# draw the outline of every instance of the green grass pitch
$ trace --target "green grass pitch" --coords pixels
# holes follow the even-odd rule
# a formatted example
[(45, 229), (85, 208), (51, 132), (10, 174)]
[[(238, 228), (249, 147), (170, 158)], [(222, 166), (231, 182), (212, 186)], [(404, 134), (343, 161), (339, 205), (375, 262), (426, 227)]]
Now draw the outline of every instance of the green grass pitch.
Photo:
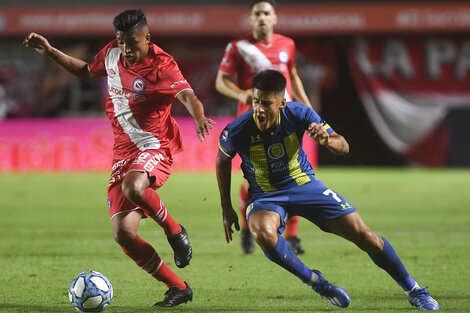
[[(172, 252), (160, 227), (149, 220), (143, 220), (138, 234), (155, 246), (161, 256), (178, 275), (188, 282), (195, 292), (193, 302), (170, 309), (156, 309), (151, 306), (163, 297), (166, 287), (152, 278), (130, 260), (113, 240), (106, 202), (107, 173), (60, 174), (3, 174), (0, 179), (0, 312), (75, 312), (68, 300), (67, 288), (77, 273), (91, 269), (104, 273), (114, 285), (114, 298), (106, 312), (265, 312), (417, 312), (409, 304), (403, 292), (385, 272), (375, 266), (366, 254), (342, 239), (323, 232), (301, 218), (299, 234), (306, 252), (301, 258), (308, 266), (321, 270), (330, 281), (344, 288), (352, 299), (349, 309), (339, 309), (328, 303), (290, 274), (266, 259), (258, 247), (252, 256), (241, 254), (238, 232), (231, 244), (225, 244), (215, 173), (174, 173), (159, 193), (174, 219), (187, 227), (194, 252), (190, 266), (181, 270), (174, 265)], [(354, 204), (369, 226), (392, 243), (412, 276), (438, 300), (444, 312), (470, 312), (470, 169), (338, 168), (319, 167), (317, 177)], [(235, 173), (232, 184), (233, 200), (236, 205), (241, 174)]]

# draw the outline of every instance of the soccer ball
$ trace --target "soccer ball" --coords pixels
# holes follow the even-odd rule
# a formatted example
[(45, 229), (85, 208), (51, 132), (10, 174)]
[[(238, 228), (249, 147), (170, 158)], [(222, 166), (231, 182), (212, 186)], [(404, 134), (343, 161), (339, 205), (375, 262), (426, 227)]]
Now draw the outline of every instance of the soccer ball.
[(69, 299), (73, 307), (79, 311), (84, 312), (101, 312), (111, 302), (113, 295), (113, 291), (112, 286), (107, 277), (100, 273), (95, 271), (87, 271), (79, 274), (73, 279), (68, 291)]

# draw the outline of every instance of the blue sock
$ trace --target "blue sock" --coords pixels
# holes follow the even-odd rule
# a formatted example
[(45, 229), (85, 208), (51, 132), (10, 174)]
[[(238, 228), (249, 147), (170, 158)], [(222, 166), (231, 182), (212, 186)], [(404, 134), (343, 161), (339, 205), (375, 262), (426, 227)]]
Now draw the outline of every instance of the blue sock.
[(276, 263), (282, 267), (295, 275), (300, 278), (302, 282), (307, 283), (311, 280), (312, 276), (312, 271), (304, 264), (295, 255), (292, 251), (287, 242), (283, 237), (278, 234), (278, 241), (276, 245), (272, 249), (263, 251), (267, 258)]
[(370, 258), (372, 259), (375, 264), (384, 270), (402, 287), (404, 291), (409, 291), (414, 287), (416, 283), (411, 277), (392, 246), (386, 239), (382, 237), (384, 244), (384, 248), (380, 253), (376, 254), (369, 254)]

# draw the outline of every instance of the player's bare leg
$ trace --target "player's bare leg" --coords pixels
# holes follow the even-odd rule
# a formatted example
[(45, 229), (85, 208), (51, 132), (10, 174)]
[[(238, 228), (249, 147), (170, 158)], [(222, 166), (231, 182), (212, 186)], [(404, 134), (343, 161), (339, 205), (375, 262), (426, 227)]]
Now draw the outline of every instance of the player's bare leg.
[(269, 250), (274, 248), (278, 241), (278, 229), (280, 226), (280, 217), (278, 213), (271, 211), (260, 210), (252, 213), (249, 223), (251, 232), (254, 239), (259, 246), (264, 250)]
[(328, 221), (324, 224), (328, 231), (338, 235), (356, 244), (362, 250), (370, 254), (376, 254), (381, 252), (384, 246), (383, 240), (374, 233), (364, 222), (358, 212), (354, 212), (333, 220)]
[(330, 284), (318, 270), (311, 270), (295, 255), (285, 239), (279, 235), (278, 230), (280, 226), (280, 217), (277, 212), (264, 210), (257, 210), (251, 214), (249, 221), (250, 229), (254, 239), (263, 250), (267, 258), (276, 263), (296, 276), (303, 282), (311, 286), (314, 291), (334, 305), (340, 307), (346, 307), (350, 304), (350, 299), (347, 293), (341, 288)]
[(353, 242), (361, 249), (369, 254), (374, 263), (388, 273), (402, 288), (406, 293), (411, 304), (422, 310), (439, 310), (439, 306), (436, 300), (431, 297), (425, 288), (420, 288), (418, 284), (414, 281), (391, 245), (385, 238), (377, 236), (364, 222), (357, 211), (339, 218), (331, 220), (324, 224), (327, 230)]
[(192, 254), (192, 248), (189, 242), (188, 235), (185, 228), (174, 221), (156, 192), (150, 188), (151, 182), (146, 172), (136, 171), (131, 171), (126, 174), (122, 184), (122, 190), (124, 195), (127, 199), (141, 208), (164, 229), (169, 242), (174, 251), (174, 257), (175, 263), (178, 267), (182, 268), (189, 264)]
[[(254, 252), (254, 244), (252, 236), (250, 231), (248, 228), (248, 224), (246, 221), (246, 209), (249, 204), (249, 195), (248, 191), (249, 187), (249, 184), (247, 180), (243, 179), (243, 181), (240, 187), (240, 212), (242, 219), (241, 240), (241, 244), (243, 252), (247, 254), (250, 254)], [(295, 255), (301, 255), (305, 252), (300, 243), (300, 240), (297, 235), (298, 233), (298, 228), (299, 216), (289, 216), (285, 226), (285, 231), (284, 236)]]

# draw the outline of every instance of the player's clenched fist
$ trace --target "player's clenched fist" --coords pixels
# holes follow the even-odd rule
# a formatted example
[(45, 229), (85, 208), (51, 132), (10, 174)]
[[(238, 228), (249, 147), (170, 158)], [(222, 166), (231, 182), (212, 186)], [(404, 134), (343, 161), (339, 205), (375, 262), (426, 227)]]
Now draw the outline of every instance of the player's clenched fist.
[(313, 122), (309, 126), (307, 130), (307, 132), (308, 136), (312, 138), (313, 140), (322, 145), (327, 145), (329, 140), (329, 135), (325, 128), (324, 128), (322, 124)]
[(48, 53), (51, 49), (52, 48), (47, 39), (40, 35), (35, 33), (30, 33), (25, 39), (23, 43), (27, 47), (33, 48), (34, 49), (39, 53), (45, 55), (49, 54)]

